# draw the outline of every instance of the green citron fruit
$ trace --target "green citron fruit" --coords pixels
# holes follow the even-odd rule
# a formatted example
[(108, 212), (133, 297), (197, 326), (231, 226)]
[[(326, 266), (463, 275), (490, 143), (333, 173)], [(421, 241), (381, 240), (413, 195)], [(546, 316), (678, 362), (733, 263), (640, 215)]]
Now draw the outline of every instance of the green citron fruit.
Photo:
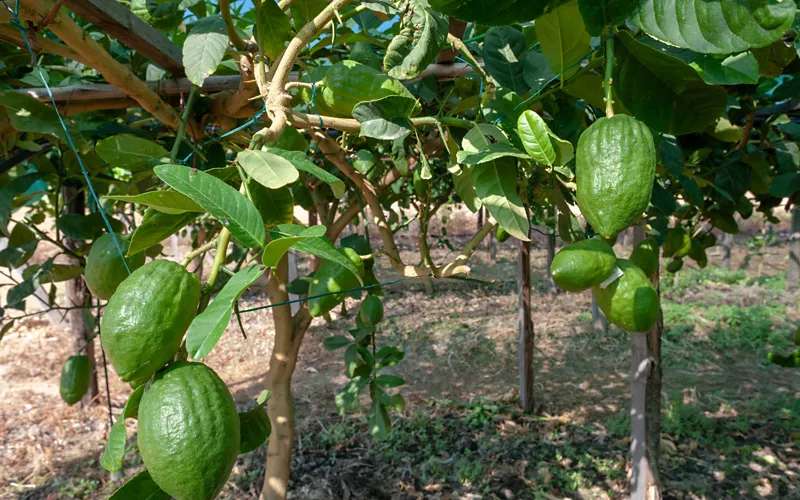
[(612, 237), (638, 220), (647, 208), (650, 200), (655, 176), (656, 154), (652, 135), (645, 124), (627, 115), (616, 115), (610, 118), (601, 118), (580, 135), (576, 155), (576, 165), (577, 201), (583, 215), (597, 233), (604, 237)]
[[(86, 263), (84, 274), (86, 284), (90, 291), (99, 299), (108, 300), (113, 294), (119, 285), (129, 274), (110, 233), (105, 233), (94, 242), (86, 258)], [(127, 264), (131, 272), (141, 267), (146, 260), (143, 251), (126, 258)], [(123, 254), (127, 253), (130, 242), (128, 237), (115, 233), (116, 239)]]
[(633, 250), (629, 260), (635, 264), (649, 277), (654, 275), (658, 268), (659, 264), (659, 247), (657, 241), (650, 239), (645, 239), (638, 243)]
[(496, 236), (498, 243), (502, 243), (508, 240), (511, 236), (506, 230), (501, 227), (498, 227), (496, 231)]
[(415, 99), (409, 90), (399, 81), (370, 66), (351, 60), (344, 60), (331, 65), (318, 87), (315, 104), (321, 114), (331, 114), (337, 116), (350, 117), (356, 104), (363, 101), (370, 101), (389, 96), (403, 96)]
[(384, 313), (383, 305), (381, 299), (374, 295), (368, 295), (362, 302), (359, 315), (364, 324), (368, 326), (375, 326), (383, 319)]
[(172, 358), (179, 348), (182, 339), (195, 315), (200, 296), (200, 282), (196, 275), (188, 272), (179, 264), (166, 260), (156, 260), (148, 263), (134, 272), (121, 283), (107, 304), (101, 325), (101, 343), (122, 381), (140, 383), (142, 379), (146, 380)]
[[(355, 275), (340, 264), (332, 261), (324, 260), (320, 265), (312, 280), (309, 291), (310, 297), (334, 292), (338, 292), (359, 287), (360, 283)], [(345, 297), (345, 293), (335, 293), (309, 299), (309, 313), (314, 317), (323, 315), (331, 310), (343, 301)], [(364, 276), (364, 263), (356, 251), (350, 248), (344, 248), (341, 250), (358, 269), (361, 276)]]
[(683, 266), (683, 258), (674, 258), (667, 264), (666, 268), (668, 272), (673, 273), (677, 272), (681, 270)]
[(78, 402), (87, 393), (90, 380), (90, 361), (87, 355), (78, 355), (67, 358), (62, 368), (60, 384), (60, 394), (62, 398), (67, 404), (72, 405)]
[(626, 331), (643, 333), (649, 331), (657, 319), (659, 312), (659, 297), (651, 282), (640, 268), (628, 260), (618, 259), (617, 264), (623, 274), (604, 289), (597, 286), (593, 288), (597, 302), (600, 308), (611, 322)]
[(551, 266), (551, 274), (554, 281), (560, 288), (570, 292), (580, 292), (600, 284), (610, 276), (616, 267), (617, 259), (611, 246), (599, 239), (593, 238), (573, 243), (559, 251), (553, 259)]
[(177, 500), (209, 500), (215, 498), (227, 481), (240, 450), (240, 421), (235, 403), (226, 385), (212, 369), (201, 363), (179, 361), (157, 373), (152, 382), (144, 391), (138, 410), (138, 446), (144, 463), (152, 478), (160, 488)]

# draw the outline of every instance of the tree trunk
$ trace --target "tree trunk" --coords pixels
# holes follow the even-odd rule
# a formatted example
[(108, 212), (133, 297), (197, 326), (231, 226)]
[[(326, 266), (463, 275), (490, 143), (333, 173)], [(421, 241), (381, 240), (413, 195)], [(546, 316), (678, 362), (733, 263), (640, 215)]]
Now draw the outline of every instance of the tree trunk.
[(591, 303), (592, 311), (592, 327), (595, 331), (600, 332), (608, 332), (608, 323), (607, 319), (604, 314), (600, 309), (595, 296), (594, 292), (592, 292), (592, 305)]
[(731, 255), (733, 242), (733, 235), (728, 233), (724, 233), (723, 237), (722, 246), (723, 251), (722, 260), (722, 267), (730, 271), (732, 267), (731, 259)]
[[(87, 331), (84, 315), (84, 309), (73, 309), (68, 312), (71, 336), (72, 350), (73, 355), (87, 354), (90, 364), (90, 381), (88, 391), (81, 401), (81, 406), (86, 407), (94, 400), (98, 393), (97, 371), (93, 339), (89, 341), (92, 332)], [(66, 288), (66, 294), (68, 302), (67, 307), (84, 306), (88, 304), (90, 295), (82, 276), (68, 282)], [(83, 193), (79, 193), (75, 187), (64, 187), (63, 192), (66, 213), (85, 215), (85, 199)], [(75, 250), (79, 248), (83, 242), (64, 237), (63, 242), (66, 247)], [(69, 258), (71, 265), (81, 265), (76, 259)]]
[(535, 379), (534, 362), (534, 346), (535, 334), (531, 311), (531, 271), (530, 260), (531, 242), (520, 241), (520, 248), (518, 260), (518, 320), (519, 344), (518, 348), (520, 387), (520, 401), (524, 412), (533, 413), (535, 409), (535, 396), (534, 383)]
[[(631, 500), (660, 500), (662, 488), (659, 472), (661, 423), (661, 399), (662, 377), (660, 351), (663, 326), (663, 317), (659, 306), (659, 312), (657, 322), (650, 331), (645, 334), (631, 333), (631, 439)], [(645, 238), (644, 226), (636, 226), (633, 235), (634, 246)], [(651, 280), (660, 296), (658, 269)]]
[(792, 218), (791, 233), (789, 247), (789, 259), (787, 273), (787, 291), (797, 291), (800, 280), (800, 208), (796, 204), (792, 210)]

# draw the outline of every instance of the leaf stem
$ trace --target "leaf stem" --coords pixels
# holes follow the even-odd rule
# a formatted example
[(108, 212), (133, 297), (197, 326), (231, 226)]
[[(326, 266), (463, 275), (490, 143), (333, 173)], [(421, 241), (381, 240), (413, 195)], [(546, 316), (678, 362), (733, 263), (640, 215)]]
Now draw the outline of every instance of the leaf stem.
[(615, 39), (612, 35), (606, 39), (605, 56), (605, 76), (604, 83), (605, 91), (606, 117), (610, 118), (610, 117), (614, 116), (612, 84), (613, 84), (613, 68), (615, 60), (614, 44)]
[(181, 143), (185, 134), (185, 127), (191, 113), (191, 110), (197, 94), (197, 87), (193, 84), (183, 112), (180, 120), (170, 157), (170, 161), (174, 162), (177, 157)]
[(232, 19), (229, 0), (219, 0), (219, 6), (220, 14), (226, 25), (227, 33), (231, 42), (238, 51), (245, 51), (247, 48), (247, 43), (240, 37)]
[(219, 275), (220, 269), (225, 263), (227, 254), (227, 250), (230, 240), (231, 234), (228, 229), (223, 227), (217, 239), (216, 251), (206, 284), (198, 308), (198, 314), (202, 312), (208, 305), (212, 291)]
[(184, 267), (188, 266), (190, 262), (199, 255), (208, 251), (212, 249), (216, 244), (217, 238), (215, 237), (210, 241), (201, 246), (187, 254), (185, 258), (181, 261), (181, 265)]

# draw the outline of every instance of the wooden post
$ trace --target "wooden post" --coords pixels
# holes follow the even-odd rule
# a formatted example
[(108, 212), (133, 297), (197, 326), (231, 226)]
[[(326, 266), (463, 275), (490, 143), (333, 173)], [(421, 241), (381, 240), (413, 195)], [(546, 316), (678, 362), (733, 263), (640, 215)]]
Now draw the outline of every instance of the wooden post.
[(733, 241), (733, 235), (728, 233), (724, 233), (723, 236), (722, 247), (723, 251), (722, 262), (722, 267), (728, 270), (730, 270), (732, 266), (731, 260), (731, 256)]
[(787, 291), (797, 291), (800, 281), (800, 208), (796, 204), (792, 210), (792, 218), (791, 233), (789, 245), (789, 259), (787, 271)]
[[(73, 309), (68, 312), (71, 336), (72, 350), (73, 355), (87, 354), (90, 362), (90, 382), (88, 391), (81, 401), (81, 407), (87, 407), (98, 394), (97, 372), (94, 345), (94, 340), (88, 341), (92, 333), (87, 330), (84, 315), (84, 309)], [(82, 276), (68, 282), (66, 288), (66, 294), (68, 302), (67, 307), (84, 306), (89, 303), (89, 292)], [(84, 194), (73, 187), (64, 187), (63, 192), (64, 204), (66, 213), (85, 215), (85, 199)], [(77, 250), (83, 242), (64, 237), (64, 244), (68, 249)], [(80, 265), (77, 260), (70, 258), (70, 265)]]
[[(631, 333), (631, 435), (631, 500), (660, 500), (662, 488), (659, 472), (661, 421), (661, 399), (662, 377), (660, 351), (663, 328), (663, 317), (659, 306), (658, 319), (652, 329), (645, 334)], [(633, 242), (634, 246), (645, 238), (644, 226), (635, 226), (633, 234)], [(659, 275), (658, 269), (651, 280), (660, 296)]]
[(604, 314), (600, 309), (595, 296), (594, 292), (591, 293), (592, 299), (592, 327), (595, 331), (600, 332), (608, 332), (609, 325), (607, 319)]
[[(556, 251), (556, 242), (555, 227), (551, 228), (548, 226), (544, 226), (545, 230), (547, 234), (546, 239), (546, 248), (547, 252), (546, 259), (546, 268), (548, 284), (548, 293), (558, 293), (559, 290), (552, 277), (551, 272), (551, 267)], [(551, 207), (548, 210), (548, 218), (554, 218), (554, 214)]]
[(518, 356), (520, 380), (520, 401), (524, 412), (531, 413), (535, 411), (535, 397), (534, 382), (535, 378), (534, 363), (534, 341), (535, 337), (534, 328), (531, 312), (531, 277), (530, 258), (531, 242), (520, 241), (520, 249), (518, 259), (518, 327), (519, 337)]

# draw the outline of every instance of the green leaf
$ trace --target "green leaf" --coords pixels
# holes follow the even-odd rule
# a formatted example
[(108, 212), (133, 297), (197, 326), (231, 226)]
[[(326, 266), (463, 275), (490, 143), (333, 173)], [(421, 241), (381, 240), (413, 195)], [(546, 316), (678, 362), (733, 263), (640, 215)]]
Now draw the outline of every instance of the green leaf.
[(144, 392), (145, 387), (146, 386), (142, 385), (133, 390), (127, 400), (123, 410), (123, 414), (122, 418), (138, 418), (138, 411), (142, 396)]
[(391, 422), (385, 406), (377, 400), (372, 404), (368, 426), (369, 425), (369, 433), (377, 440), (381, 440), (386, 438), (391, 429)]
[(266, 0), (256, 3), (256, 25), (254, 28), (254, 36), (258, 45), (267, 57), (273, 60), (284, 50), (285, 43), (291, 36), (291, 25), (289, 19), (280, 8), (274, 0)]
[(523, 77), (532, 92), (539, 92), (555, 75), (548, 64), (546, 59), (541, 53), (533, 51), (528, 51), (526, 55), (524, 64)]
[(478, 197), (468, 168), (458, 168), (457, 172), (452, 173), (455, 190), (461, 199), (472, 213), (476, 213), (481, 208), (482, 204)]
[(381, 140), (389, 140), (393, 141), (398, 139), (402, 139), (408, 136), (411, 132), (410, 128), (405, 120), (397, 119), (389, 119), (377, 118), (364, 121), (361, 121), (361, 126), (359, 134), (364, 137), (369, 137)]
[(361, 392), (370, 382), (370, 377), (366, 376), (355, 376), (335, 397), (335, 404), (338, 412), (341, 416), (348, 410), (357, 406), (359, 401), (359, 396)]
[(32, 256), (37, 247), (40, 240), (36, 233), (24, 225), (16, 223), (8, 238), (7, 248), (0, 251), (0, 266), (14, 268), (19, 267), (29, 260)]
[(800, 173), (786, 173), (776, 177), (770, 186), (769, 189), (770, 194), (776, 197), (782, 198), (792, 196), (795, 192), (800, 191)]
[(147, 170), (156, 162), (169, 154), (165, 148), (156, 143), (133, 135), (122, 134), (109, 137), (98, 142), (95, 149), (96, 153), (108, 164), (134, 172)]
[(409, 96), (401, 95), (392, 95), (369, 101), (362, 101), (356, 104), (353, 109), (352, 116), (362, 122), (377, 118), (384, 118), (388, 119), (397, 118), (409, 118), (419, 107), (417, 100)]
[(271, 433), (271, 423), (264, 407), (260, 405), (249, 411), (239, 413), (240, 427), (240, 455), (254, 450), (267, 441)]
[(551, 140), (551, 132), (548, 126), (542, 118), (536, 112), (529, 110), (525, 110), (518, 120), (518, 134), (526, 151), (537, 162), (545, 165), (554, 166), (556, 158), (556, 153)]
[(672, 135), (678, 135), (701, 131), (714, 122), (724, 112), (727, 102), (727, 93), (723, 88), (707, 85), (694, 70), (675, 57), (660, 52), (634, 39), (626, 32), (620, 32), (617, 37), (616, 56), (613, 78), (617, 93), (623, 104), (633, 115), (655, 130)]
[(526, 42), (523, 34), (515, 28), (508, 26), (494, 27), (489, 29), (484, 40), (483, 51), (486, 72), (501, 85), (510, 89), (519, 95), (525, 93), (529, 87), (524, 78), (524, 71), (526, 59)]
[(101, 460), (101, 465), (107, 470), (113, 472), (121, 470), (125, 450), (126, 440), (126, 429), (123, 417), (118, 419), (111, 427), (108, 438)]
[(429, 64), (435, 61), (437, 55), (444, 46), (447, 38), (449, 26), (447, 17), (437, 13), (428, 7), (426, 0), (404, 0), (400, 3), (401, 7), (401, 20), (398, 34), (392, 38), (386, 50), (384, 61), (385, 70), (391, 77), (404, 80), (417, 77)]
[(303, 171), (313, 176), (329, 185), (335, 197), (343, 199), (346, 187), (343, 181), (334, 175), (313, 163), (304, 152), (296, 151), (289, 151), (277, 148), (269, 147), (268, 152), (279, 156), (289, 161), (298, 170)]
[(183, 61), (188, 79), (195, 85), (202, 86), (206, 78), (216, 72), (224, 56), (229, 44), (229, 40), (225, 24), (220, 16), (209, 16), (199, 20), (192, 25), (183, 47)]
[(490, 144), (482, 150), (477, 152), (463, 151), (458, 151), (457, 156), (458, 163), (466, 165), (475, 165), (502, 158), (507, 157), (512, 157), (528, 159), (529, 155), (516, 149), (508, 143), (498, 142), (499, 143)]
[(169, 500), (173, 497), (160, 489), (151, 477), (149, 472), (145, 469), (129, 480), (109, 497), (109, 500)]
[(59, 264), (53, 264), (49, 271), (44, 272), (39, 278), (40, 284), (54, 283), (66, 281), (77, 278), (83, 273), (84, 269), (83, 266)]
[(517, 191), (517, 176), (516, 167), (513, 161), (508, 159), (501, 159), (475, 165), (470, 171), (476, 190), (477, 195), (490, 213), (504, 229), (513, 236), (523, 241), (528, 241), (529, 224), (523, 204)]
[(705, 82), (711, 85), (724, 85), (757, 84), (759, 76), (759, 64), (755, 56), (750, 52), (745, 52), (722, 58), (711, 55), (698, 54), (690, 51), (685, 51), (676, 55), (694, 68)]
[(608, 26), (615, 26), (623, 23), (636, 8), (639, 0), (578, 0), (578, 4), (580, 12), (588, 33), (593, 36), (600, 36)]
[(561, 73), (560, 78), (563, 86), (564, 81), (572, 76), (578, 71), (579, 67), (575, 64), (590, 51), (590, 38), (585, 28), (576, 0), (572, 0), (537, 19), (535, 25), (536, 32), (543, 55), (554, 74)]
[(275, 154), (262, 151), (248, 150), (243, 150), (237, 156), (237, 161), (242, 168), (255, 180), (264, 186), (270, 189), (277, 189), (294, 182), (300, 177), (297, 168), (288, 160)]
[(103, 199), (134, 203), (147, 206), (166, 214), (181, 214), (187, 212), (204, 212), (206, 211), (190, 198), (174, 190), (163, 190), (161, 191), (152, 191), (143, 193), (136, 195), (116, 195), (104, 196)]
[(382, 387), (387, 388), (392, 388), (401, 386), (406, 384), (405, 379), (399, 376), (384, 374), (376, 377), (376, 384)]
[(468, 131), (464, 136), (462, 140), (462, 148), (464, 151), (477, 152), (487, 147), (491, 143), (503, 142), (508, 143), (510, 142), (503, 132), (499, 128), (494, 125), (488, 124), (480, 124)]
[(631, 17), (631, 21), (653, 37), (679, 47), (688, 48), (696, 52), (711, 54), (727, 54), (741, 52), (754, 48), (766, 46), (779, 39), (792, 24), (795, 16), (796, 7), (794, 1), (776, 0), (757, 1), (753, 0), (641, 0), (637, 10)]
[(29, 190), (37, 181), (41, 179), (41, 174), (37, 173), (31, 173), (17, 177), (7, 185), (0, 189), (0, 231), (4, 234), (8, 233), (7, 227), (9, 222), (14, 200), (17, 196)]
[[(103, 234), (107, 228), (100, 212), (86, 215), (76, 214), (66, 214), (59, 217), (56, 221), (56, 227), (66, 236), (75, 239), (83, 240), (94, 239)], [(114, 232), (122, 232), (124, 228), (123, 224), (118, 220), (108, 215), (108, 220)]]
[(290, 8), (291, 16), (296, 30), (300, 30), (303, 26), (314, 19), (327, 5), (327, 0), (295, 0), (291, 3)]
[(231, 277), (209, 306), (192, 320), (186, 335), (186, 349), (193, 359), (202, 359), (207, 356), (218, 342), (230, 322), (234, 304), (249, 286), (265, 272), (267, 266), (261, 265), (252, 265), (244, 268)]
[(352, 341), (346, 336), (336, 335), (337, 336), (328, 337), (323, 340), (323, 344), (325, 348), (330, 351), (339, 349), (350, 345)]
[(795, 48), (782, 40), (778, 40), (768, 46), (752, 50), (753, 55), (757, 61), (760, 74), (765, 77), (774, 78), (781, 76), (785, 67), (791, 63), (797, 56)]
[(491, 26), (528, 22), (533, 20), (543, 14), (546, 10), (564, 2), (564, 0), (499, 0), (488, 3), (484, 0), (429, 0), (431, 6), (434, 10), (454, 17), (463, 21), (469, 21)]
[(556, 203), (557, 213), (557, 224), (559, 235), (564, 242), (569, 243), (583, 239), (584, 235), (576, 218), (572, 213), (564, 197), (560, 183), (556, 183), (554, 191), (554, 195)]
[(285, 186), (279, 189), (274, 190), (266, 188), (250, 178), (248, 182), (248, 187), (251, 198), (254, 204), (258, 210), (266, 227), (272, 227), (281, 224), (292, 223), (294, 216), (294, 198), (291, 190), (289, 186)]
[[(0, 95), (0, 104), (14, 129), (21, 132), (28, 132), (52, 135), (59, 139), (63, 144), (68, 144), (67, 136), (54, 109), (50, 106), (26, 94), (18, 92), (6, 92)], [(66, 129), (76, 145), (79, 151), (84, 152), (88, 150), (89, 146), (77, 127), (71, 120), (65, 120)]]
[(390, 396), (382, 392), (379, 397), (379, 401), (384, 404), (388, 408), (396, 410), (394, 411), (403, 412), (407, 406), (405, 400), (401, 394), (395, 394)]
[(140, 224), (133, 233), (128, 251), (126, 255), (128, 257), (154, 246), (181, 229), (198, 216), (197, 213), (190, 212), (179, 214), (166, 214), (158, 211), (152, 208), (148, 208)]
[(156, 175), (173, 188), (192, 199), (217, 219), (243, 244), (252, 248), (258, 248), (263, 246), (265, 241), (265, 232), (263, 223), (257, 209), (246, 197), (224, 182), (209, 174), (179, 165), (161, 165), (154, 169)]

